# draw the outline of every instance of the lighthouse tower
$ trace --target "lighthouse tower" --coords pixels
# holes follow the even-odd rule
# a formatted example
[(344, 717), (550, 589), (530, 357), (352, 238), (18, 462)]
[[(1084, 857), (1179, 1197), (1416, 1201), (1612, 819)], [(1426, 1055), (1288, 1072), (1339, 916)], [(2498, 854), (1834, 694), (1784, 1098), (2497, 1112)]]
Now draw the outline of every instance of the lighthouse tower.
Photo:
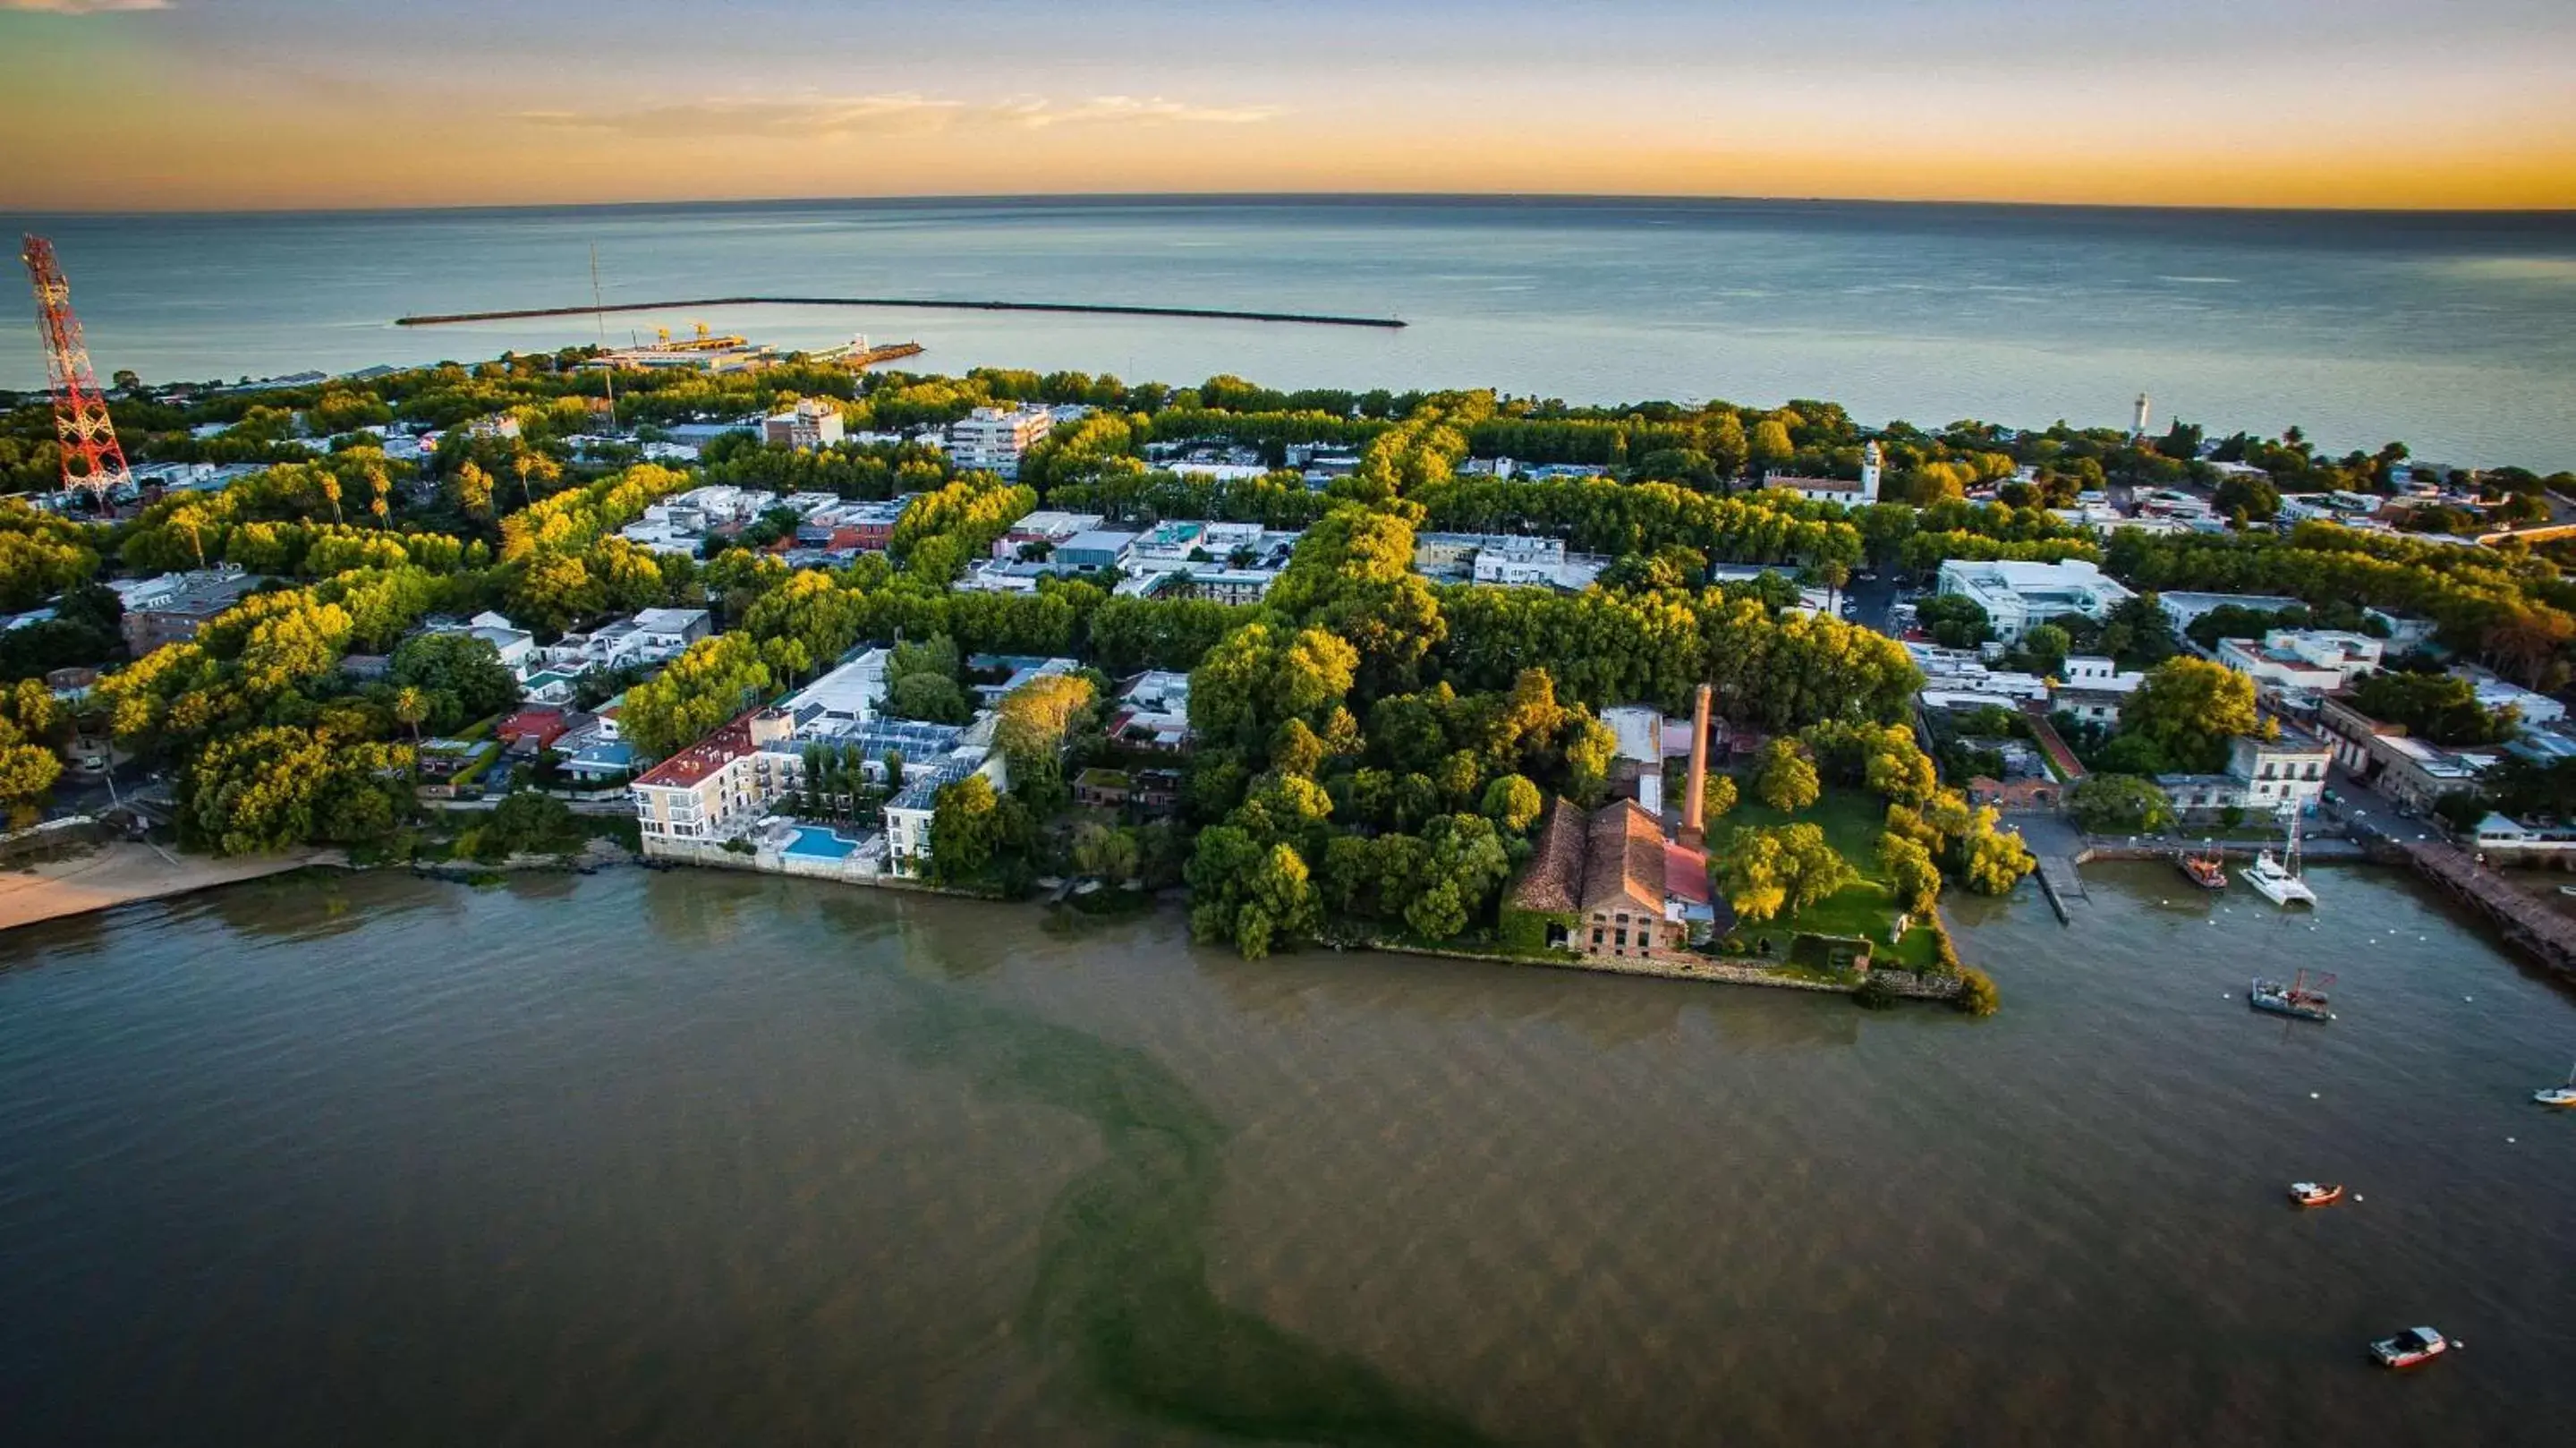
[(1883, 458), (1883, 453), (1879, 442), (1874, 439), (1866, 444), (1860, 476), (1861, 503), (1871, 503), (1877, 501)]
[(2143, 438), (2149, 430), (2151, 413), (2151, 404), (2149, 395), (2143, 391), (2136, 400), (2132, 431), (2132, 438)]

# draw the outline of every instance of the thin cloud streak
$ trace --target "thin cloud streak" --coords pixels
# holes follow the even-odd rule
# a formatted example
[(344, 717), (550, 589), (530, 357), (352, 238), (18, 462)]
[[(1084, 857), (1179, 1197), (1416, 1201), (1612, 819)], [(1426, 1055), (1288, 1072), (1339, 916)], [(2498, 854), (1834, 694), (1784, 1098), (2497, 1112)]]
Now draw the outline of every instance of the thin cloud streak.
[(918, 134), (967, 127), (1042, 129), (1060, 126), (1203, 124), (1252, 124), (1284, 114), (1274, 106), (1212, 107), (1154, 97), (1100, 96), (1062, 107), (1042, 97), (1019, 97), (984, 105), (907, 93), (881, 95), (781, 100), (708, 100), (614, 112), (538, 110), (520, 112), (513, 118), (532, 125), (663, 140), (724, 136), (784, 139), (875, 134)]

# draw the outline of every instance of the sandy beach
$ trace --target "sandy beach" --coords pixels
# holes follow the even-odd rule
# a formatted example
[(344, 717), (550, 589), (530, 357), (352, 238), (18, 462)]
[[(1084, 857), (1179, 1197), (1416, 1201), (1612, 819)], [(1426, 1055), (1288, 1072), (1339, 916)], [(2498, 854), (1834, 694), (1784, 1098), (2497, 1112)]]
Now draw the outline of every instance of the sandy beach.
[(0, 929), (271, 875), (311, 865), (340, 863), (338, 852), (314, 850), (267, 856), (215, 858), (167, 853), (147, 844), (118, 841), (77, 857), (0, 873)]

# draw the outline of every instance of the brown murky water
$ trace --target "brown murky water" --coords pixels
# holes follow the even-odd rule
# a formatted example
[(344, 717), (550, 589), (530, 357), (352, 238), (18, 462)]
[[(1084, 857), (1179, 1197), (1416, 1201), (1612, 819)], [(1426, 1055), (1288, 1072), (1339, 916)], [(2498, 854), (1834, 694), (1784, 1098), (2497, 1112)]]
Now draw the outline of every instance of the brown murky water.
[[(1922, 1007), (1871, 1015), (1839, 999), (1445, 962), (1316, 954), (1249, 964), (1190, 947), (1176, 917), (1051, 929), (1038, 914), (709, 872), (537, 880), (483, 893), (395, 878), (290, 878), (0, 938), (0, 1439), (13, 1443), (1901, 1443), (2567, 1443), (2576, 1411), (2576, 1121), (2527, 1104), (2576, 1057), (2576, 1001), (2392, 873), (2323, 871), (2313, 922), (2236, 895), (2213, 906), (2152, 865), (2093, 871), (2090, 916), (2068, 930), (2032, 896), (1958, 909), (1962, 950), (1998, 976), (2007, 1011), (1985, 1023)], [(2315, 1028), (2249, 1014), (2244, 978), (2302, 963), (2339, 971), (2337, 1023)], [(2467, 1339), (2460, 1357), (2404, 1379), (2362, 1365), (2364, 1338), (2421, 1321)], [(2281, 1193), (2294, 1176), (2347, 1180), (2357, 1200), (2301, 1215)]]

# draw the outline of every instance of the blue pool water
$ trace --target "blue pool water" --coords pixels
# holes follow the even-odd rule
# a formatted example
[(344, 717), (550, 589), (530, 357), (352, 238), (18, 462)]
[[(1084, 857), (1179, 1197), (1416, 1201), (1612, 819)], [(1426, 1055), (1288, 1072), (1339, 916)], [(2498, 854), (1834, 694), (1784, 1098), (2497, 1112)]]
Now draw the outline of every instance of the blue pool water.
[(855, 842), (842, 839), (827, 828), (810, 826), (798, 827), (796, 839), (781, 852), (786, 855), (834, 859), (844, 859), (855, 853), (858, 847)]

